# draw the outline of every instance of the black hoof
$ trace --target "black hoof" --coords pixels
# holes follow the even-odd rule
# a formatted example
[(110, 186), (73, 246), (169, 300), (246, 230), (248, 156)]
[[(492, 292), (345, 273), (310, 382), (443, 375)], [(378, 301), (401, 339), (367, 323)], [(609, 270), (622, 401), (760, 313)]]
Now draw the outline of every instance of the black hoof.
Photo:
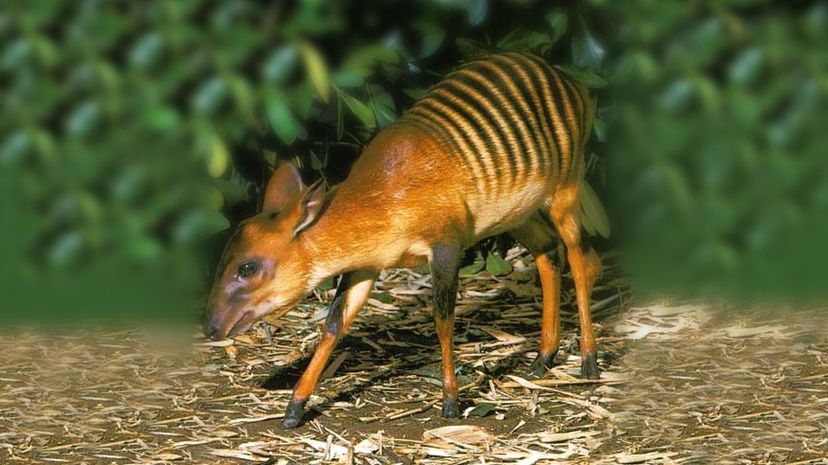
[(557, 353), (557, 349), (556, 351), (548, 355), (544, 355), (540, 353), (538, 355), (532, 364), (530, 368), (532, 374), (538, 377), (545, 375), (548, 370), (554, 365), (554, 359)]
[(443, 399), (442, 404), (442, 416), (445, 418), (458, 418), (460, 413), (459, 410), (459, 406), (457, 400), (453, 399)]
[(282, 423), (282, 427), (285, 429), (292, 429), (298, 427), (301, 421), (301, 419), (293, 418), (284, 418)]
[(581, 377), (585, 379), (599, 379), (600, 373), (597, 362), (597, 352), (593, 352), (582, 358), (581, 371)]
[(283, 428), (288, 429), (296, 428), (301, 422), (304, 410), (303, 406), (305, 402), (303, 401), (300, 402), (290, 401), (287, 407), (284, 418), (282, 423)]

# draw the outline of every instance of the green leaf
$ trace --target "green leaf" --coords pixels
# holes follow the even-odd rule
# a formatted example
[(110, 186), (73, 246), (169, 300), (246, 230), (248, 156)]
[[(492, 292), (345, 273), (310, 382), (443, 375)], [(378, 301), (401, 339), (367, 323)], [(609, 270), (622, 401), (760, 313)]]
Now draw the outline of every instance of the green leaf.
[(66, 128), (67, 133), (74, 137), (81, 137), (89, 133), (94, 127), (100, 116), (100, 107), (96, 101), (86, 101), (76, 107), (70, 114), (67, 121)]
[(577, 35), (573, 40), (571, 47), (574, 62), (576, 66), (595, 70), (599, 69), (605, 55), (605, 51), (601, 45), (592, 35), (585, 25), (582, 27), (582, 33)]
[(247, 186), (239, 183), (227, 180), (216, 180), (214, 183), (227, 203), (233, 205), (241, 201), (248, 199)]
[(238, 75), (232, 75), (228, 80), (236, 105), (241, 112), (245, 114), (249, 112), (253, 104), (253, 96), (250, 84), (247, 80)]
[(317, 287), (317, 289), (321, 291), (326, 291), (331, 289), (334, 288), (335, 282), (334, 283), (334, 278), (325, 278)]
[(598, 118), (594, 119), (593, 127), (597, 138), (599, 142), (606, 142), (607, 123), (602, 120)]
[(557, 9), (545, 17), (550, 25), (551, 29), (549, 36), (552, 43), (557, 42), (566, 32), (568, 25), (568, 15), (563, 9)]
[(332, 76), (332, 81), (335, 86), (346, 88), (356, 88), (360, 86), (365, 82), (363, 76), (353, 70), (349, 70), (348, 69), (336, 71)]
[(372, 292), (371, 295), (372, 298), (377, 300), (383, 303), (389, 304), (393, 302), (394, 298), (393, 297), (390, 293), (386, 292)]
[(760, 74), (764, 60), (763, 51), (754, 47), (743, 52), (735, 58), (729, 67), (728, 72), (728, 77), (731, 82), (744, 86), (749, 85), (755, 81)]
[(0, 146), (0, 162), (12, 163), (21, 161), (25, 157), (31, 146), (31, 140), (25, 132), (19, 131), (7, 137)]
[(512, 268), (511, 264), (500, 256), (499, 254), (492, 252), (487, 256), (485, 264), (487, 272), (494, 276), (500, 276), (505, 275), (511, 272)]
[(40, 128), (34, 128), (29, 134), (39, 155), (48, 159), (52, 159), (55, 155), (57, 148), (54, 136), (50, 132)]
[(564, 65), (556, 67), (588, 88), (598, 88), (605, 87), (608, 83), (604, 78), (592, 72), (570, 65)]
[(60, 56), (55, 45), (50, 38), (40, 35), (36, 35), (29, 40), (31, 40), (41, 65), (47, 68), (53, 67), (57, 63)]
[(172, 107), (164, 105), (154, 105), (144, 114), (145, 123), (151, 128), (159, 131), (172, 132), (179, 129), (181, 120), (180, 116), (176, 110)]
[(227, 168), (229, 156), (227, 147), (219, 137), (215, 137), (211, 146), (208, 164), (208, 171), (210, 175), (216, 178), (222, 175)]
[(324, 103), (328, 103), (330, 99), (330, 78), (326, 64), (318, 50), (308, 43), (302, 43), (300, 48), (306, 70), (318, 94)]
[(71, 231), (63, 234), (55, 240), (48, 253), (48, 257), (51, 263), (57, 266), (65, 266), (70, 264), (79, 258), (83, 249), (84, 241), (82, 234), (77, 231)]
[(278, 85), (282, 84), (294, 69), (296, 65), (298, 57), (295, 46), (285, 45), (273, 52), (265, 61), (262, 67), (262, 74), (265, 81), (273, 85)]
[(510, 35), (507, 39), (501, 40), (497, 45), (504, 50), (517, 51), (534, 51), (543, 54), (551, 47), (552, 43), (550, 38), (547, 34), (543, 34), (539, 32), (527, 30), (520, 30), (518, 34)]
[(396, 107), (394, 99), (384, 88), (378, 85), (368, 86), (368, 93), (371, 99), (370, 103), (377, 119), (377, 123), (380, 128), (384, 127), (394, 122), (397, 118)]
[(0, 55), (0, 65), (5, 69), (10, 70), (22, 65), (28, 58), (31, 54), (32, 48), (30, 41), (23, 39), (16, 39), (7, 46)]
[(419, 28), (422, 35), (419, 58), (424, 58), (432, 56), (440, 47), (445, 39), (446, 33), (445, 28), (437, 26), (436, 24), (430, 23), (422, 23)]
[(319, 159), (315, 151), (311, 150), (310, 151), (310, 162), (311, 168), (317, 171), (323, 169), (325, 165), (323, 161)]
[(698, 96), (707, 111), (711, 113), (715, 112), (721, 105), (722, 100), (719, 95), (719, 90), (715, 82), (709, 78), (699, 76), (694, 82)]
[(475, 407), (469, 412), (468, 416), (480, 418), (484, 417), (495, 411), (496, 407), (494, 405), (487, 403), (481, 403)]
[(192, 105), (196, 113), (205, 114), (212, 114), (221, 104), (227, 91), (227, 84), (223, 79), (216, 77), (207, 80), (207, 81), (197, 89), (195, 94), (192, 99)]
[(222, 214), (217, 211), (206, 209), (199, 209), (188, 212), (176, 225), (173, 230), (173, 237), (177, 243), (189, 243), (216, 233), (228, 228), (230, 223)]
[(397, 120), (397, 115), (395, 109), (386, 105), (382, 104), (375, 104), (375, 109), (379, 127), (382, 128), (387, 126)]
[(138, 237), (129, 241), (126, 245), (126, 252), (129, 257), (139, 262), (150, 263), (158, 261), (164, 254), (164, 248), (157, 239), (146, 237)]
[(459, 270), (459, 276), (464, 277), (471, 276), (476, 274), (483, 270), (486, 264), (481, 254), (480, 255), (479, 251), (473, 263), (467, 266), (463, 267)]
[(417, 100), (421, 98), (427, 94), (427, 89), (419, 88), (406, 88), (402, 90), (404, 94), (412, 99)]
[(205, 188), (200, 191), (200, 199), (203, 205), (213, 210), (220, 210), (224, 206), (225, 200), (223, 195), (221, 191), (214, 187), (209, 186), (205, 186)]
[(456, 40), (456, 44), (460, 52), (467, 60), (471, 60), (487, 56), (497, 52), (498, 51), (480, 42), (469, 39), (460, 38)]
[(265, 99), (265, 110), (271, 125), (278, 137), (286, 144), (291, 145), (295, 140), (298, 133), (298, 125), (290, 109), (285, 101), (282, 97), (275, 94), (270, 94)]
[(356, 71), (365, 76), (371, 72), (376, 63), (393, 64), (399, 62), (399, 54), (392, 47), (385, 45), (371, 45), (373, 46), (362, 47), (357, 49), (346, 58), (343, 63), (342, 68)]
[(692, 81), (688, 79), (680, 79), (670, 84), (658, 97), (658, 102), (663, 110), (683, 111), (692, 99), (696, 90), (697, 90)]
[(374, 113), (370, 107), (345, 93), (340, 90), (339, 94), (341, 98), (347, 106), (362, 122), (366, 127), (373, 128), (376, 126), (376, 121)]
[(312, 108), (313, 100), (313, 90), (310, 85), (301, 85), (291, 91), (291, 100), (294, 104), (294, 107), (299, 114), (300, 118), (304, 119), (308, 119)]
[[(392, 48), (386, 45), (376, 45), (359, 48), (348, 56), (343, 62), (340, 72), (344, 72), (359, 76), (364, 79), (372, 75), (380, 64), (393, 64), (399, 62), (399, 54)], [(335, 84), (339, 85), (336, 81)]]
[(151, 66), (160, 54), (163, 44), (161, 36), (156, 32), (152, 31), (140, 37), (135, 44), (129, 54), (129, 62), (135, 67), (141, 69)]
[(604, 208), (595, 192), (588, 182), (585, 179), (580, 186), (580, 193), (579, 197), (582, 215), (582, 222), (588, 230), (592, 230), (605, 238), (609, 238), (610, 234), (610, 223)]
[(344, 124), (343, 105), (341, 97), (340, 99), (337, 99), (336, 134), (337, 141), (341, 139), (344, 132)]

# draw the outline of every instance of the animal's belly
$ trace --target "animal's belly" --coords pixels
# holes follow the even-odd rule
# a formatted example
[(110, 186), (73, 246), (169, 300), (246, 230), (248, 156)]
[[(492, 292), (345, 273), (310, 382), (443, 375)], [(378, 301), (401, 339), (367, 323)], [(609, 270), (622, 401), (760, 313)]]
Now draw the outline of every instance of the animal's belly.
[(514, 229), (525, 221), (548, 201), (551, 194), (547, 183), (540, 181), (531, 184), (516, 192), (498, 196), (497, 198), (474, 202), (471, 213), (474, 218), (473, 233), (473, 241), (478, 241), (487, 237)]
[[(511, 230), (521, 225), (550, 199), (552, 190), (548, 181), (543, 179), (539, 179), (513, 191), (490, 196), (486, 200), (476, 196), (453, 198), (460, 203), (448, 202), (441, 211), (445, 214), (434, 214), (424, 229), (420, 223), (411, 223), (411, 215), (400, 215), (396, 229), (406, 231), (407, 241), (399, 242), (400, 248), (386, 254), (394, 259), (383, 263), (383, 267), (414, 267), (425, 264), (430, 260), (433, 245), (442, 241), (459, 239), (463, 247), (470, 247), (482, 239)], [(455, 231), (460, 235), (445, 237), (446, 231)]]

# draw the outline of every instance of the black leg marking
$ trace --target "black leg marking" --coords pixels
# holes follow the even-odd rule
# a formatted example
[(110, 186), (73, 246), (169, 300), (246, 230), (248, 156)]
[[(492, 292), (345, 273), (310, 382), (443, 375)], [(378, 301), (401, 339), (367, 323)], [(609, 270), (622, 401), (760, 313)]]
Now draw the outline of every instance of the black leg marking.
[[(338, 338), (340, 334), (342, 325), (343, 314), (347, 293), (348, 292), (342, 291), (341, 283), (335, 297), (330, 306), (326, 322), (326, 332), (333, 337)], [(343, 277), (341, 281), (345, 281)]]
[(457, 418), (460, 416), (460, 412), (458, 403), (456, 399), (444, 398), (442, 401), (442, 416), (445, 418)]
[(306, 400), (297, 401), (291, 400), (287, 406), (282, 424), (283, 427), (287, 429), (291, 429), (300, 425), (304, 410), (304, 405)]
[(353, 273), (344, 273), (341, 277), (333, 300), (330, 305), (328, 315), (326, 321), (326, 332), (338, 339), (341, 335), (343, 314), (346, 304), (348, 293), (350, 289), (354, 284), (353, 279)]
[(545, 375), (548, 370), (554, 365), (554, 360), (557, 353), (557, 349), (555, 352), (546, 355), (539, 353), (534, 361), (531, 366), (531, 373), (539, 377)]
[(592, 352), (582, 358), (581, 373), (581, 377), (585, 379), (599, 379), (600, 373), (597, 362), (597, 352)]
[(445, 319), (453, 315), (456, 298), (459, 264), (462, 254), (459, 247), (452, 245), (445, 246), (434, 246), (432, 253), (432, 259), (431, 266), (433, 282), (433, 305), (435, 314), (435, 318)]

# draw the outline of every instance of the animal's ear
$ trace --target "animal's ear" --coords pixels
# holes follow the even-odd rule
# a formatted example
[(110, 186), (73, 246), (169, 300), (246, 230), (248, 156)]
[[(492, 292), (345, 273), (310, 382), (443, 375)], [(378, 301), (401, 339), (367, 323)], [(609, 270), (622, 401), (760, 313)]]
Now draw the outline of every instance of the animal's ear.
[(295, 199), (305, 188), (298, 170), (292, 163), (284, 163), (275, 170), (270, 179), (266, 188), (262, 208), (263, 211), (274, 212), (280, 212), (286, 210), (289, 206), (291, 201)]
[(298, 206), (299, 211), (298, 220), (294, 229), (293, 235), (295, 237), (314, 223), (320, 216), (324, 204), (326, 191), (325, 185), (323, 181), (319, 180), (307, 188), (304, 192)]

